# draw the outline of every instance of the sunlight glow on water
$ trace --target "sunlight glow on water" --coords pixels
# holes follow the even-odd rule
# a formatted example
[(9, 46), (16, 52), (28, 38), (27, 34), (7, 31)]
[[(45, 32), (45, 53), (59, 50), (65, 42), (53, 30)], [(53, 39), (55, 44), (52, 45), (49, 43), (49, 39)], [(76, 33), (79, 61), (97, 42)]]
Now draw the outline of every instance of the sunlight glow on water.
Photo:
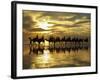
[(50, 51), (48, 50), (44, 50), (43, 58), (45, 62), (49, 62), (47, 61), (49, 60), (51, 56), (50, 55)]
[[(33, 60), (33, 63), (31, 67), (32, 68), (36, 67), (39, 68), (37, 67), (41, 68), (45, 67), (49, 67), (55, 64), (55, 60), (54, 59), (50, 53), (50, 51), (49, 50), (45, 50), (44, 49), (43, 54), (36, 55), (38, 56), (35, 58), (33, 58), (32, 62)], [(34, 61), (34, 59), (35, 59), (35, 60)]]
[[(65, 67), (77, 67), (86, 66), (90, 66), (91, 64), (90, 59), (91, 61), (90, 53), (90, 49), (81, 49), (77, 51), (76, 49), (76, 51), (70, 50), (70, 52), (66, 50), (65, 51), (61, 50), (59, 52), (56, 50), (50, 51), (48, 48), (48, 46), (45, 47), (43, 51), (44, 52), (37, 50), (39, 51), (33, 52), (30, 54), (29, 53), (29, 46), (26, 45), (24, 48), (25, 50), (24, 49), (23, 65), (23, 69), (35, 69), (46, 68), (50, 68)], [(48, 44), (47, 42), (46, 44)]]

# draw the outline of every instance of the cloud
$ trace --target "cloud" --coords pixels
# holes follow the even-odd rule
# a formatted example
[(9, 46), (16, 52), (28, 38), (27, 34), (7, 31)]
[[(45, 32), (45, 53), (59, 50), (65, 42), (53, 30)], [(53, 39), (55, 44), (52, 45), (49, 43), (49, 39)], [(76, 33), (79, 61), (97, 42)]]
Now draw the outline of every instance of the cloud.
[(49, 31), (51, 30), (46, 30), (39, 28), (35, 28), (28, 30), (32, 32), (37, 31)]
[(76, 17), (76, 14), (70, 13), (66, 12), (68, 13), (64, 12), (53, 12), (49, 11), (51, 12), (48, 11), (44, 12), (46, 11), (42, 11), (41, 16), (39, 16), (35, 19), (39, 20), (45, 18), (47, 18), (51, 20), (53, 20), (57, 21), (55, 20), (59, 21), (63, 21), (72, 19), (75, 15)]
[[(42, 32), (40, 33), (47, 33), (51, 32), (53, 34), (61, 34), (61, 32), (64, 36), (67, 32), (68, 35), (68, 33), (72, 34), (74, 33), (78, 34), (77, 33), (81, 35), (82, 32), (87, 33), (87, 34), (90, 33), (90, 29), (91, 23), (90, 24), (91, 15), (87, 13), (80, 13), (64, 12), (57, 12), (41, 11), (37, 11), (27, 10), (23, 10), (23, 26), (24, 30), (23, 31), (25, 32), (38, 33)], [(42, 29), (37, 25), (41, 22), (44, 21), (45, 21), (49, 24), (54, 24), (47, 29), (49, 30), (47, 30)]]
[(36, 22), (32, 20), (32, 17), (30, 16), (24, 16), (23, 19), (23, 28), (28, 29), (29, 29), (34, 25), (35, 27), (36, 23)]

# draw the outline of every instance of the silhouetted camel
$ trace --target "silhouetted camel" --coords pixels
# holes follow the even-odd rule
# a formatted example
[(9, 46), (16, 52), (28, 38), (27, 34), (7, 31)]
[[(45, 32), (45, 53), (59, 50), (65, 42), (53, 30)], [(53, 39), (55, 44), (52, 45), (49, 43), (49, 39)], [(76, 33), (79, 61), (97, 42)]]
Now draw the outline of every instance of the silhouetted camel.
[(60, 42), (60, 38), (58, 37), (56, 37), (55, 41), (58, 42)]
[(49, 42), (49, 46), (51, 41), (53, 44), (54, 42), (54, 48), (55, 46), (55, 37), (54, 39), (51, 35), (48, 40)]
[(83, 42), (88, 42), (88, 38), (87, 38), (83, 40), (85, 41)]
[(37, 41), (40, 45), (40, 42), (44, 42), (44, 37), (42, 35), (42, 38), (38, 38)]
[(66, 40), (65, 35), (61, 40), (61, 41), (66, 42)]
[(64, 40), (67, 42), (70, 42), (71, 40), (71, 38), (69, 36), (68, 38)]
[(38, 34), (36, 37), (31, 40), (34, 42), (38, 41)]

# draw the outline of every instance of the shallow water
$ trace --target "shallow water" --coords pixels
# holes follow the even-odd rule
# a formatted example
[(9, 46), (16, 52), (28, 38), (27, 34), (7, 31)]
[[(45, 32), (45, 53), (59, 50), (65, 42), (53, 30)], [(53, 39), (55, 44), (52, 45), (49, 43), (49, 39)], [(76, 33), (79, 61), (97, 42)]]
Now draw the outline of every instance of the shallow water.
[(30, 45), (24, 45), (23, 48), (23, 69), (30, 69), (45, 68), (50, 68), (65, 67), (76, 67), (89, 66), (91, 65), (90, 58), (91, 60), (90, 48), (86, 46), (84, 48), (84, 46), (82, 47), (76, 46), (74, 48), (72, 44), (68, 49), (68, 47), (66, 48), (51, 48), (45, 47), (42, 49), (37, 49), (32, 47), (31, 49), (29, 46)]

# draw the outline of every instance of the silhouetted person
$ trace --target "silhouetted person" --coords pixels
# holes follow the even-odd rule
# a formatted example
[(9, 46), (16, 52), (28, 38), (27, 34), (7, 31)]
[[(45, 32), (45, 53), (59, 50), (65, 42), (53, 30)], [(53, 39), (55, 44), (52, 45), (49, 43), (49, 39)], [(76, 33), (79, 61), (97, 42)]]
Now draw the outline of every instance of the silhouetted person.
[(30, 45), (32, 45), (32, 41), (31, 37), (29, 37)]

